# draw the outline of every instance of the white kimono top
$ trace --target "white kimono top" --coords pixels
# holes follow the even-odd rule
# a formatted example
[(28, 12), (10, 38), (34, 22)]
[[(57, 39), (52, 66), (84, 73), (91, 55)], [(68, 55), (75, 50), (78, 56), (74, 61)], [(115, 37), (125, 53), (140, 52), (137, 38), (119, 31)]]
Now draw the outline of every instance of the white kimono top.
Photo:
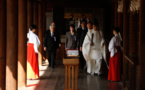
[(110, 54), (111, 52), (111, 57), (113, 57), (117, 52), (117, 51), (116, 47), (119, 46), (120, 46), (120, 47), (122, 51), (121, 43), (122, 39), (120, 35), (121, 34), (118, 34), (114, 36), (111, 40), (109, 44), (109, 47), (108, 47)]
[[(99, 31), (92, 30), (88, 30), (88, 31), (84, 40), (82, 49), (83, 55), (86, 61), (89, 60), (97, 60), (102, 59), (103, 55), (105, 59), (106, 58), (105, 55), (106, 57), (105, 52), (105, 44), (103, 48), (103, 45), (104, 41), (102, 33), (99, 29)], [(92, 32), (94, 35), (93, 41), (94, 45), (92, 46), (90, 46), (92, 36)]]
[(30, 30), (29, 29), (29, 33), (27, 35), (28, 40), (29, 38), (28, 43), (33, 43), (34, 45), (34, 47), (35, 53), (39, 53), (38, 48), (40, 44), (40, 41), (37, 35)]

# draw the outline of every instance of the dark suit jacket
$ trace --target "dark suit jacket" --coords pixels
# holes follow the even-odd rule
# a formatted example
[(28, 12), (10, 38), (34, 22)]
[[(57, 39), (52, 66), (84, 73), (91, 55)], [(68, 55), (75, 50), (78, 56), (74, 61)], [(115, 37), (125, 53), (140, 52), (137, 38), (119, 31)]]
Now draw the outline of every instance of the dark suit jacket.
[(86, 27), (84, 30), (81, 28), (80, 27), (77, 31), (78, 41), (79, 39), (78, 48), (82, 47), (84, 40), (85, 37), (88, 31), (88, 29)]
[(72, 36), (70, 31), (66, 33), (66, 38), (65, 47), (68, 49), (77, 49), (78, 48), (77, 45), (77, 33), (73, 33), (75, 34), (73, 35)]
[(47, 48), (47, 51), (57, 50), (55, 49), (59, 48), (59, 44), (61, 43), (60, 41), (60, 37), (59, 36), (55, 31), (53, 37), (51, 37), (51, 33), (50, 30), (47, 30), (45, 35), (44, 46), (45, 47)]

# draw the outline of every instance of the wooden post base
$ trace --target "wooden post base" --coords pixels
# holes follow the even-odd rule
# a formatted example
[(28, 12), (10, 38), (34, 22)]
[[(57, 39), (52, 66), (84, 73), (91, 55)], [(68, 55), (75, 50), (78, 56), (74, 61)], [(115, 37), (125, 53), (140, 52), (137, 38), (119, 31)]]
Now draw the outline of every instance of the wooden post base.
[(79, 59), (77, 58), (78, 59), (74, 58), (76, 59), (72, 58), (67, 58), (69, 59), (63, 59), (63, 63), (65, 66), (65, 89), (63, 90), (78, 90), (77, 87), (77, 83), (78, 73), (78, 69)]

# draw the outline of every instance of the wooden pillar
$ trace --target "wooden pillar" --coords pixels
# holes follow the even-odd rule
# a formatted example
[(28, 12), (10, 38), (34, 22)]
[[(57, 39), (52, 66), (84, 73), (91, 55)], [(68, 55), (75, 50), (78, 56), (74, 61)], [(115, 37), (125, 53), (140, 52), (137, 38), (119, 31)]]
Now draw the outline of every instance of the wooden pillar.
[(129, 52), (128, 49), (129, 46), (127, 45), (129, 45), (128, 40), (128, 36), (129, 26), (129, 22), (128, 18), (129, 20), (129, 15), (128, 11), (129, 7), (129, 0), (123, 0), (123, 6), (124, 4), (123, 9), (123, 84), (125, 85), (126, 84), (127, 74), (127, 61), (125, 57)]
[(33, 4), (32, 0), (27, 0), (27, 29), (28, 31), (31, 24), (32, 26), (33, 22)]
[[(43, 19), (42, 15), (43, 11), (42, 6), (42, 2), (39, 2), (38, 5), (38, 35), (41, 43), (39, 47), (39, 57), (38, 55), (39, 59), (39, 65), (42, 65), (42, 61), (43, 47), (42, 45), (43, 41), (43, 29), (42, 25), (43, 21), (42, 23)], [(42, 0), (40, 0), (40, 1), (41, 1)]]
[(144, 75), (145, 77), (145, 71), (144, 73), (145, 67), (145, 38), (144, 40), (145, 32), (145, 24), (144, 26), (145, 22), (145, 0), (140, 0), (140, 10), (139, 15), (140, 13), (139, 18), (139, 68), (140, 68), (139, 72), (140, 76), (139, 74), (140, 81), (139, 82), (140, 86), (139, 84), (139, 90), (144, 90), (145, 88), (145, 84), (144, 83), (145, 79)]
[(139, 25), (138, 14), (136, 13), (130, 12), (130, 37), (129, 44), (130, 42), (129, 47), (129, 53), (130, 61), (131, 59), (134, 63), (135, 64), (131, 64), (129, 65), (130, 69), (130, 72), (129, 70), (130, 74), (129, 77), (130, 85), (130, 89), (132, 90), (136, 90), (136, 76), (137, 78), (136, 74), (137, 76), (136, 72), (138, 61), (138, 30), (139, 32), (138, 28), (139, 30)]
[(6, 60), (6, 90), (17, 90), (17, 69), (18, 53), (18, 0), (7, 0), (7, 46), (6, 53), (7, 51)]
[(136, 60), (137, 62), (136, 57), (138, 57), (138, 38), (139, 34), (138, 36), (139, 30), (138, 31), (139, 27), (139, 19), (138, 21), (139, 17), (138, 19), (139, 15), (140, 14), (136, 13), (131, 12), (130, 15), (130, 41), (129, 39), (130, 43), (130, 46), (129, 44), (130, 50), (130, 57), (135, 57), (132, 59), (136, 59), (132, 61), (136, 62)]
[[(35, 0), (33, 3), (33, 24), (35, 24), (38, 28), (38, 4), (37, 0)], [(38, 34), (38, 29), (36, 32), (37, 36)]]
[(121, 36), (123, 36), (123, 13), (119, 12), (118, 13), (118, 26), (120, 29)]
[(68, 67), (68, 89), (70, 90), (71, 88), (71, 73), (70, 64)]
[(0, 90), (5, 90), (5, 80), (6, 76), (5, 78), (6, 74), (6, 0), (0, 0)]
[(72, 90), (74, 90), (74, 67), (76, 66), (72, 66)]
[[(56, 24), (56, 32), (60, 34), (61, 35), (65, 34), (66, 32), (64, 30), (64, 8), (60, 7), (59, 8), (57, 7), (58, 8), (53, 8), (53, 19)], [(59, 17), (58, 18), (58, 16), (59, 16)]]
[(27, 0), (18, 0), (18, 87), (26, 86), (26, 68), (27, 52)]
[(67, 85), (68, 86), (67, 82), (68, 84), (68, 67), (69, 66), (65, 65), (65, 89), (63, 90), (67, 90), (68, 89)]
[(114, 24), (115, 27), (118, 26), (118, 11), (117, 13), (118, 4), (117, 0), (116, 0), (115, 5), (115, 26)]
[[(42, 15), (43, 19), (42, 25), (43, 29), (42, 28), (43, 32), (43, 41), (44, 43), (44, 39), (46, 30), (46, 14), (45, 16), (46, 11), (46, 7), (45, 3), (47, 2), (43, 1), (43, 17)], [(43, 49), (43, 60), (46, 60), (46, 56), (47, 58), (46, 53)], [(42, 44), (44, 47), (43, 43)]]
[(78, 65), (76, 65), (75, 68), (75, 90), (77, 90), (77, 84), (78, 72)]

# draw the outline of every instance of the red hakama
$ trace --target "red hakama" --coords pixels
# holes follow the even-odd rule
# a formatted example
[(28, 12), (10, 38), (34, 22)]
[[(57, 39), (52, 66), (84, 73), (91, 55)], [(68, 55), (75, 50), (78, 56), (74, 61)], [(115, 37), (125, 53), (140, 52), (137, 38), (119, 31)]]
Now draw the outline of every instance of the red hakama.
[(120, 81), (121, 79), (121, 74), (120, 76), (121, 72), (120, 74), (121, 70), (121, 52), (120, 47), (117, 47), (117, 53), (112, 57), (110, 57), (109, 66), (108, 79), (108, 80), (115, 81)]
[(39, 54), (35, 53), (34, 48), (34, 44), (32, 43), (28, 43), (27, 50), (27, 79), (35, 79), (39, 78), (39, 72), (38, 59), (38, 55)]

